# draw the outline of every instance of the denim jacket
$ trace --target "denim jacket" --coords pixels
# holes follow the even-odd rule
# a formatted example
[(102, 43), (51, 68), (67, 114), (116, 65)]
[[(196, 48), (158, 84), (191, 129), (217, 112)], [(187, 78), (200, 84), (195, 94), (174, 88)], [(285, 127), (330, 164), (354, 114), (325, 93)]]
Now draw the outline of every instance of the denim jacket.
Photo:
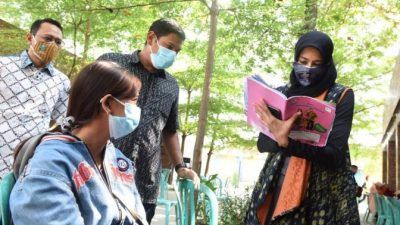
[(117, 149), (112, 144), (108, 144), (104, 157), (103, 165), (104, 171), (100, 172), (84, 142), (72, 136), (66, 135), (50, 135), (44, 137), (41, 144), (36, 149), (34, 155), (14, 186), (10, 198), (10, 207), (14, 225), (78, 225), (82, 224), (89, 225), (137, 225), (130, 212), (136, 212), (144, 224), (147, 224), (145, 220), (145, 213), (134, 179), (134, 167), (131, 161), (127, 158)]

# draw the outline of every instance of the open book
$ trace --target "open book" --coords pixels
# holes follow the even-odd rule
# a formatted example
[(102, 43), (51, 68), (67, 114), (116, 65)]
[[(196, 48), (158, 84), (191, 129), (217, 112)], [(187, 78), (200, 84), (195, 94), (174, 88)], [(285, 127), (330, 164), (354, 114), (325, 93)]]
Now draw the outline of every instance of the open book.
[(275, 140), (274, 136), (269, 131), (263, 124), (255, 112), (255, 104), (261, 101), (265, 102), (273, 115), (277, 118), (283, 120), (287, 120), (298, 111), (302, 111), (302, 115), (296, 121), (290, 132), (289, 137), (295, 140), (312, 145), (322, 147), (326, 145), (329, 133), (330, 133), (335, 116), (335, 106), (311, 97), (305, 96), (293, 96), (288, 98), (280, 92), (268, 86), (266, 82), (258, 75), (253, 75), (245, 79), (245, 109), (247, 117), (247, 122), (254, 127), (258, 129), (263, 133)]

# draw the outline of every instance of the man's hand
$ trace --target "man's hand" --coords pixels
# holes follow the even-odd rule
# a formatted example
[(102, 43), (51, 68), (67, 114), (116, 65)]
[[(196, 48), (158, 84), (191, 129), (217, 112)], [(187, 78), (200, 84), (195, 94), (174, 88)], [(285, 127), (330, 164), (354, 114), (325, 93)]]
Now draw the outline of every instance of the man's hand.
[(189, 179), (191, 179), (192, 180), (194, 185), (196, 189), (198, 189), (200, 185), (200, 179), (196, 173), (196, 172), (191, 169), (183, 167), (182, 167), (178, 169), (177, 173), (180, 178)]

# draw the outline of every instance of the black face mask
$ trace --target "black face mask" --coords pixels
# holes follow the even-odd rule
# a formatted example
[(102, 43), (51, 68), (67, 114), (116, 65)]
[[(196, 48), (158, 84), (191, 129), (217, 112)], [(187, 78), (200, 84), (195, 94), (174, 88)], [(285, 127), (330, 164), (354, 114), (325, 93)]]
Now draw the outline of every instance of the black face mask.
[(304, 65), (294, 62), (293, 65), (295, 76), (301, 86), (306, 87), (314, 84), (319, 80), (321, 79), (321, 75), (322, 77), (325, 69), (321, 66), (313, 67), (308, 67)]

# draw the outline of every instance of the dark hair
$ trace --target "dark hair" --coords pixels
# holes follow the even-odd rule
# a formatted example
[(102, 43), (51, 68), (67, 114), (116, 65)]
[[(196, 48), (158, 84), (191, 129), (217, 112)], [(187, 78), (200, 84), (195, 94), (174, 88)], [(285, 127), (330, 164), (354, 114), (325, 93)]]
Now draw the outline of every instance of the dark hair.
[(358, 169), (358, 166), (354, 165), (351, 165), (351, 168)]
[(72, 86), (69, 98), (67, 117), (72, 117), (74, 118), (70, 126), (74, 128), (84, 125), (92, 120), (96, 116), (98, 115), (101, 109), (100, 99), (109, 93), (114, 97), (121, 100), (134, 98), (138, 95), (141, 84), (139, 79), (116, 63), (105, 61), (96, 61), (83, 68), (77, 76)]
[(185, 34), (183, 30), (175, 20), (170, 19), (166, 18), (167, 19), (159, 19), (153, 22), (149, 29), (149, 32), (152, 31), (155, 33), (158, 38), (164, 36), (166, 36), (172, 33), (176, 34), (180, 38), (183, 40), (181, 41), (185, 40)]
[(37, 31), (39, 30), (41, 25), (44, 23), (49, 23), (56, 26), (63, 32), (63, 29), (60, 23), (60, 22), (57, 21), (53, 19), (49, 18), (44, 18), (46, 19), (41, 19), (34, 21), (32, 25), (31, 24), (30, 33), (33, 33), (31, 34), (36, 35)]

